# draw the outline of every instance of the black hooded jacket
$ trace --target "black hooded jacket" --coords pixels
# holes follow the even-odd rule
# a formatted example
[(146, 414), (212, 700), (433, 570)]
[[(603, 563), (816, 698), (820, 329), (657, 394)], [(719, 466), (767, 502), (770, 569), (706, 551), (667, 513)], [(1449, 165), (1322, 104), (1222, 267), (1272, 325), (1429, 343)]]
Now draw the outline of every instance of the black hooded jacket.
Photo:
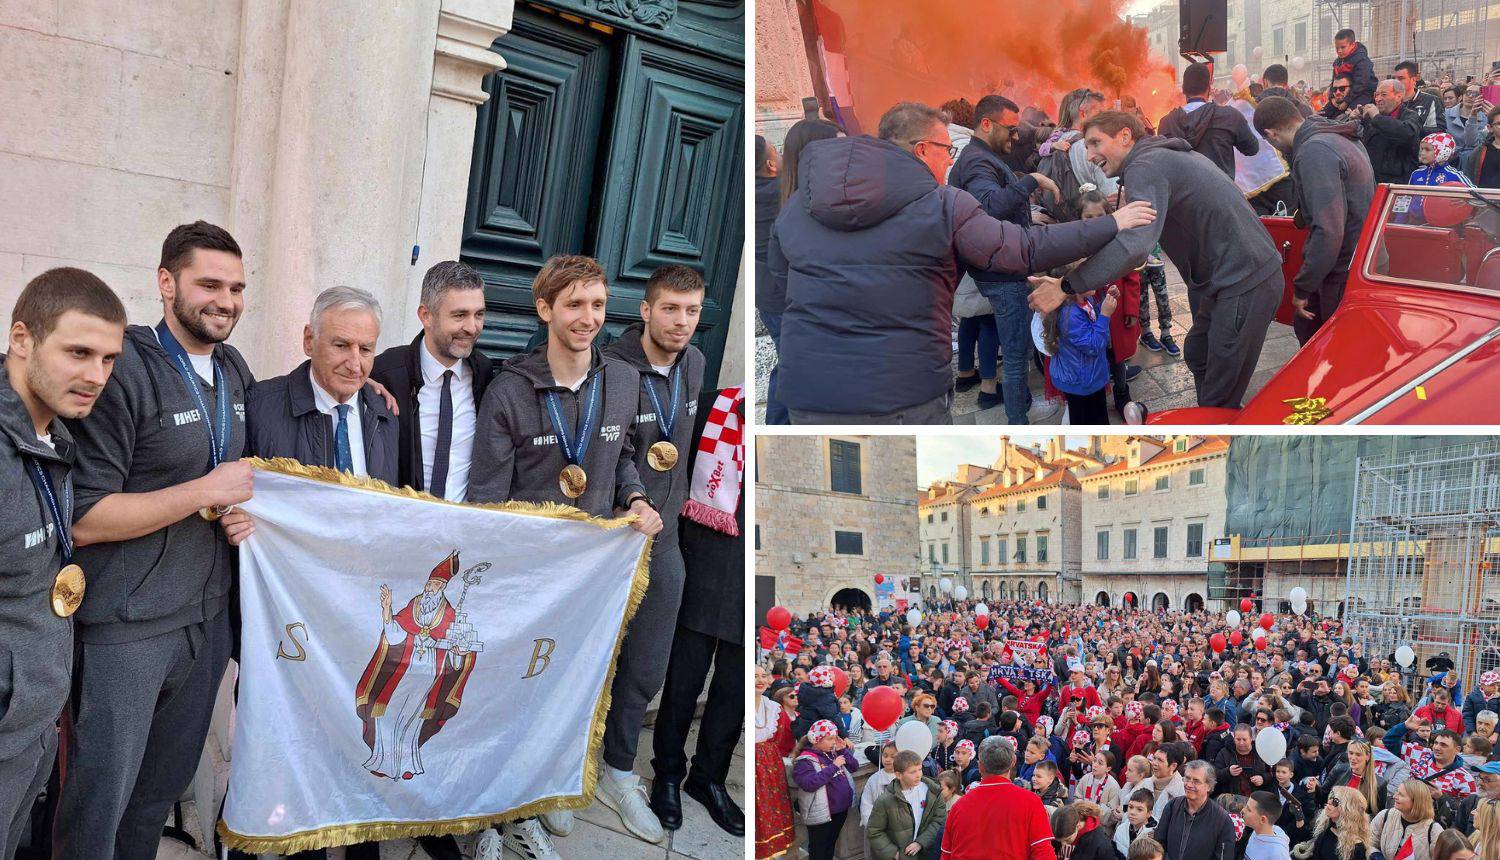
[(831, 413), (889, 413), (940, 398), (952, 385), (952, 300), (965, 265), (988, 271), (1027, 274), (1067, 263), (1100, 250), (1116, 233), (1112, 218), (1025, 229), (987, 216), (970, 193), (938, 183), (928, 166), (912, 153), (890, 142), (866, 135), (813, 142), (801, 153), (798, 189), (782, 208), (767, 252), (771, 276), (785, 288), (786, 303), (779, 354), (779, 394), (789, 408)]
[(1373, 102), (1374, 93), (1378, 82), (1366, 48), (1362, 43), (1356, 43), (1354, 49), (1347, 58), (1334, 58), (1332, 77), (1348, 77), (1352, 84), (1346, 100), (1346, 108), (1355, 108)]
[(1358, 138), (1359, 124), (1352, 121), (1337, 122), (1314, 117), (1305, 120), (1295, 135), (1292, 144), (1292, 170), (1297, 199), (1296, 205), (1308, 227), (1302, 267), (1294, 279), (1294, 289), (1301, 298), (1318, 291), (1325, 282), (1333, 281), (1340, 285), (1347, 276), (1373, 196), (1374, 180), (1370, 159)]
[(1187, 140), (1193, 150), (1204, 155), (1233, 180), (1236, 170), (1234, 154), (1235, 149), (1249, 157), (1259, 152), (1259, 141), (1251, 130), (1243, 114), (1231, 107), (1195, 99), (1185, 108), (1176, 108), (1162, 119), (1159, 129), (1159, 135)]

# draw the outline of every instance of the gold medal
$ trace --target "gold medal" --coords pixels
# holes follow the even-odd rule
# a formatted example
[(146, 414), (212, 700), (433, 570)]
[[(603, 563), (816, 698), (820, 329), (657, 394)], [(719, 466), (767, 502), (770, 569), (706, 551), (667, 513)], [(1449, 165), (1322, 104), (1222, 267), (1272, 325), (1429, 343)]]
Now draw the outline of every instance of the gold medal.
[(57, 574), (51, 590), (52, 609), (57, 616), (66, 618), (74, 614), (81, 603), (85, 589), (85, 577), (82, 568), (76, 564), (68, 564)]
[(664, 440), (651, 445), (648, 450), (647, 459), (650, 466), (657, 471), (665, 472), (670, 470), (677, 464), (679, 456), (676, 446), (669, 441)]
[(585, 492), (587, 485), (587, 476), (585, 470), (576, 464), (570, 464), (561, 471), (559, 481), (561, 492), (570, 499), (575, 499), (579, 497)]

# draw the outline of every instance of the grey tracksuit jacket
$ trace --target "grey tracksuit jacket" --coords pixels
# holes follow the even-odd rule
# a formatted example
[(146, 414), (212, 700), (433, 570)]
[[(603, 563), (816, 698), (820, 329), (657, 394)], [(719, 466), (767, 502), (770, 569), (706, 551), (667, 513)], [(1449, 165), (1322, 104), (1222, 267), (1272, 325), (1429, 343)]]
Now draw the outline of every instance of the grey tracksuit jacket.
[(73, 658), (73, 622), (52, 612), (50, 591), (63, 562), (59, 538), (47, 502), (29, 474), (28, 458), (35, 458), (48, 473), (64, 518), (68, 499), (72, 496), (70, 471), (74, 445), (61, 421), (54, 421), (50, 429), (55, 450), (39, 441), (27, 410), (10, 383), (0, 355), (0, 493), (6, 504), (0, 506), (0, 762), (17, 756), (50, 729), (61, 712), (69, 687)]
[(1310, 229), (1303, 252), (1303, 265), (1294, 279), (1294, 287), (1300, 298), (1319, 291), (1327, 280), (1339, 292), (1347, 276), (1373, 196), (1374, 178), (1370, 160), (1358, 139), (1359, 123), (1351, 121), (1339, 122), (1314, 117), (1306, 120), (1294, 136), (1292, 147), (1292, 168), (1298, 208)]
[(682, 392), (671, 439), (679, 454), (677, 464), (666, 473), (653, 469), (647, 460), (647, 453), (652, 444), (662, 440), (661, 428), (653, 401), (645, 389), (646, 384), (653, 385), (663, 409), (670, 409), (670, 377), (656, 371), (649, 362), (641, 345), (642, 323), (626, 329), (617, 340), (604, 350), (605, 356), (627, 363), (641, 375), (638, 408), (632, 437), (635, 467), (649, 497), (662, 514), (663, 528), (653, 543), (653, 554), (659, 554), (676, 542), (678, 515), (687, 497), (694, 440), (693, 429), (706, 361), (698, 349), (690, 345), (678, 356), (676, 365), (682, 368)]
[[(76, 443), (75, 483), (77, 499), (74, 521), (84, 517), (100, 499), (110, 494), (157, 491), (200, 477), (211, 471), (210, 438), (206, 420), (150, 327), (128, 326), (123, 350), (91, 414), (80, 422), (68, 422)], [(232, 577), (234, 554), (218, 525), (194, 514), (165, 528), (128, 541), (104, 543), (78, 548), (77, 559), (89, 581), (83, 603), (76, 615), (80, 641), (110, 643), (137, 641), (214, 618), (226, 608)], [(225, 461), (239, 459), (245, 446), (244, 403), (254, 378), (238, 351), (223, 342), (213, 349), (230, 390), (230, 433)], [(216, 394), (209, 385), (199, 384), (209, 411), (215, 410)]]
[(587, 379), (602, 386), (592, 441), (581, 464), (588, 476), (587, 489), (578, 499), (568, 499), (561, 491), (558, 477), (567, 463), (542, 397), (545, 391), (558, 394), (561, 414), (571, 436), (578, 426), (578, 415), (588, 391), (588, 380), (576, 393), (554, 383), (543, 343), (531, 352), (506, 362), (486, 391), (478, 411), (468, 501), (484, 503), (512, 500), (566, 504), (597, 516), (609, 517), (634, 493), (646, 494), (634, 461), (633, 430), (640, 394), (639, 374), (626, 363), (604, 357), (596, 346)]
[(1099, 289), (1141, 265), (1158, 242), (1181, 274), (1189, 290), (1217, 300), (1240, 296), (1266, 284), (1281, 268), (1280, 253), (1237, 186), (1209, 159), (1193, 151), (1186, 140), (1156, 136), (1143, 138), (1123, 160), (1120, 175), (1128, 201), (1144, 200), (1150, 202), (1159, 214), (1153, 223), (1123, 231), (1068, 276), (1079, 291)]

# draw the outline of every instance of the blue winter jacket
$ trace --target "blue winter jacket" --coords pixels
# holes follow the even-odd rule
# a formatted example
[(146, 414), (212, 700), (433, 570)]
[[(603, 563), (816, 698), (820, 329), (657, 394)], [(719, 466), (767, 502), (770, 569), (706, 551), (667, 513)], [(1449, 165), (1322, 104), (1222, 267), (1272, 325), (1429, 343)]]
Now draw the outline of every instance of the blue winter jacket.
[(1051, 360), (1050, 373), (1054, 386), (1065, 393), (1075, 395), (1090, 395), (1104, 388), (1109, 378), (1107, 351), (1110, 344), (1109, 318), (1099, 310), (1098, 294), (1088, 300), (1094, 311), (1092, 320), (1086, 309), (1075, 301), (1066, 301), (1059, 311), (1059, 330), (1057, 353)]

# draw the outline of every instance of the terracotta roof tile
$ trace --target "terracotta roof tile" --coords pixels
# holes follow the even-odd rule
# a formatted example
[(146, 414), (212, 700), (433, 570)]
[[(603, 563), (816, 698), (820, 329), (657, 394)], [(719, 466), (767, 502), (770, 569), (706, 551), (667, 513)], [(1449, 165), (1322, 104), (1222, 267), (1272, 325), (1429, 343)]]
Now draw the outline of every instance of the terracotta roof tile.
[[(1170, 444), (1149, 459), (1141, 463), (1137, 468), (1154, 467), (1180, 461), (1188, 460), (1219, 452), (1227, 451), (1229, 447), (1229, 439), (1225, 436), (1206, 436), (1199, 444), (1179, 453), (1171, 450)], [(1132, 470), (1127, 460), (1122, 460), (1099, 470), (1085, 475), (1084, 480), (1100, 477), (1106, 477)]]

